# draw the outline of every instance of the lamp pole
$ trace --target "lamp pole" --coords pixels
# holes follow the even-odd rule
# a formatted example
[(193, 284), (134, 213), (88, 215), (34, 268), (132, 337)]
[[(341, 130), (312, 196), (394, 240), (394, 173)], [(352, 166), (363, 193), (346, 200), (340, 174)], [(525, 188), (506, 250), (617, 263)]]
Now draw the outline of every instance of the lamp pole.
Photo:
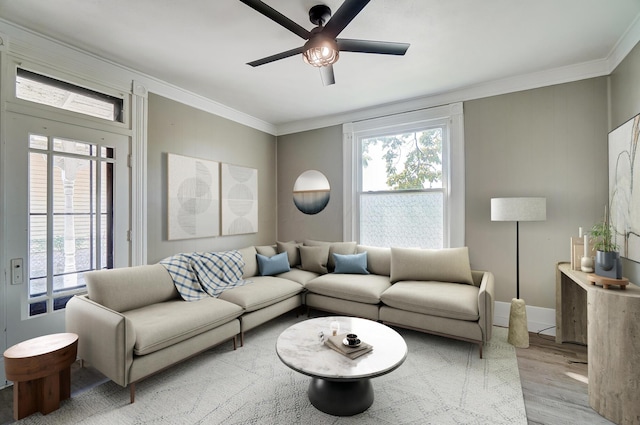
[(520, 300), (519, 291), (519, 221), (516, 221), (516, 287), (517, 291), (516, 298)]

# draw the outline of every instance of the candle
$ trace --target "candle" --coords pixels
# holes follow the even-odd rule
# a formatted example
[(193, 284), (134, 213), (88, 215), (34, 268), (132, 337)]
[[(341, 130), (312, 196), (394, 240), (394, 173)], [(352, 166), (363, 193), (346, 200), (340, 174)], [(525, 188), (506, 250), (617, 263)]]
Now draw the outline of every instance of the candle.
[(579, 227), (579, 237), (583, 237), (583, 228), (581, 227)]
[(588, 252), (589, 254), (589, 241), (588, 236), (586, 233), (584, 236), (584, 257), (589, 257)]

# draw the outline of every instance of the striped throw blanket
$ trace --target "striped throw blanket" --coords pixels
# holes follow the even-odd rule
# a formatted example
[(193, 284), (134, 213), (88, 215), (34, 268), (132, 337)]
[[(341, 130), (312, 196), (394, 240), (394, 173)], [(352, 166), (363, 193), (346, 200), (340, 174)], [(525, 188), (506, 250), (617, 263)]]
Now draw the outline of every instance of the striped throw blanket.
[(207, 296), (216, 297), (225, 290), (246, 284), (251, 282), (242, 279), (245, 263), (239, 251), (233, 251), (181, 253), (164, 259), (160, 261), (170, 274), (178, 291), (185, 301), (196, 301)]

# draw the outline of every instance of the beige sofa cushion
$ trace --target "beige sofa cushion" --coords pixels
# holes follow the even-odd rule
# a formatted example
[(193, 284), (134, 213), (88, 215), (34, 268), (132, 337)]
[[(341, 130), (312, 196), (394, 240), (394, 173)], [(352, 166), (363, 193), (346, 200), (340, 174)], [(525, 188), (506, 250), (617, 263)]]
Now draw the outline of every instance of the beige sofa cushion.
[(276, 245), (267, 245), (265, 246), (255, 246), (255, 249), (257, 253), (268, 257), (271, 257), (277, 254), (277, 249)]
[(391, 264), (391, 249), (387, 247), (378, 247), (362, 245), (357, 245), (356, 252), (359, 253), (367, 252), (367, 270), (371, 273), (381, 275), (390, 276)]
[(138, 308), (148, 305), (170, 300), (180, 297), (172, 279), (165, 267), (160, 264), (147, 265), (114, 269), (90, 271), (84, 274), (89, 298), (94, 301), (112, 310), (121, 312)]
[(320, 245), (318, 246), (301, 246), (299, 247), (302, 269), (320, 274), (324, 274), (328, 272), (327, 266), (329, 251), (329, 245)]
[(135, 355), (145, 355), (173, 345), (206, 331), (212, 329), (237, 318), (242, 314), (243, 310), (240, 306), (220, 299), (207, 297), (197, 301), (188, 302), (183, 300), (177, 300), (157, 303), (136, 309), (124, 312), (124, 316), (131, 321), (136, 337), (134, 351)]
[(256, 256), (257, 252), (254, 246), (250, 246), (238, 250), (242, 256), (245, 263), (243, 274), (243, 279), (245, 279), (258, 275), (258, 267), (257, 260)]
[(299, 246), (302, 245), (295, 242), (296, 241), (288, 242), (284, 242), (276, 241), (276, 249), (278, 253), (286, 252), (288, 259), (290, 267), (295, 267), (301, 264), (300, 261)]
[(473, 282), (467, 247), (442, 249), (392, 248), (391, 247), (391, 272), (390, 277), (392, 283), (405, 280), (451, 282), (462, 283), (473, 285)]
[(270, 276), (258, 276), (251, 279), (252, 283), (247, 284), (243, 286), (224, 291), (218, 298), (235, 304), (241, 307), (248, 312), (257, 310), (280, 302), (302, 292), (304, 288), (302, 285), (291, 280)]
[(276, 277), (287, 279), (298, 283), (304, 286), (309, 281), (319, 276), (318, 273), (308, 271), (297, 268), (294, 268), (289, 271), (278, 275)]
[(391, 286), (390, 282), (388, 277), (371, 274), (367, 275), (349, 274), (326, 274), (309, 281), (304, 287), (310, 292), (331, 297), (370, 304), (379, 304), (381, 294)]
[(329, 272), (333, 272), (335, 265), (333, 257), (334, 253), (345, 255), (347, 255), (356, 253), (356, 242), (331, 242), (312, 240), (305, 240), (304, 243), (305, 246), (329, 246), (329, 249), (327, 261), (327, 267)]
[(394, 284), (381, 295), (381, 301), (386, 305), (398, 309), (430, 315), (468, 321), (475, 321), (479, 320), (478, 296), (479, 288), (471, 285), (462, 285), (457, 283), (441, 282), (407, 281), (402, 281)]

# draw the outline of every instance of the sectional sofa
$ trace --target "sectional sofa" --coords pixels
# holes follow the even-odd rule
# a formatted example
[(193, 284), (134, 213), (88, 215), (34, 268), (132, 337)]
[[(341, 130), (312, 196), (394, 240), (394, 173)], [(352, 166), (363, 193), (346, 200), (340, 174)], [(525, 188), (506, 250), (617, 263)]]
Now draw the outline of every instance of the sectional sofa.
[(88, 294), (73, 297), (66, 307), (66, 329), (79, 335), (78, 356), (118, 384), (130, 388), (131, 402), (135, 401), (135, 383), (150, 375), (221, 343), (231, 342), (236, 350), (239, 335), (241, 346), (245, 344), (245, 332), (289, 311), (303, 307), (335, 313), (362, 317), (392, 325), (457, 338), (477, 344), (482, 358), (482, 347), (491, 337), (494, 302), (494, 279), (491, 272), (470, 270), (467, 248), (431, 250), (369, 247), (350, 242), (333, 243), (307, 240), (303, 243), (279, 242), (272, 246), (257, 246), (219, 253), (198, 253), (180, 254), (157, 264), (85, 273)]

